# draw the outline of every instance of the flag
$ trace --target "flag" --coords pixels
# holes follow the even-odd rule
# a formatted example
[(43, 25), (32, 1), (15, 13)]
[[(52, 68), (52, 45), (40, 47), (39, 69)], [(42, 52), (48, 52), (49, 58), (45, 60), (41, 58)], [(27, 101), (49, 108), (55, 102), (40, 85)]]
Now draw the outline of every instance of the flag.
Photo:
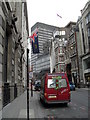
[(61, 18), (63, 18), (58, 14), (56, 15)]
[(34, 43), (35, 42), (35, 38), (33, 38), (37, 36), (36, 32), (35, 34), (34, 32), (33, 35), (28, 38), (31, 38), (31, 44), (33, 40)]
[(32, 36), (30, 36), (31, 40), (32, 48), (33, 54), (39, 53), (39, 49), (38, 38), (38, 32), (35, 32), (35, 34), (34, 32)]

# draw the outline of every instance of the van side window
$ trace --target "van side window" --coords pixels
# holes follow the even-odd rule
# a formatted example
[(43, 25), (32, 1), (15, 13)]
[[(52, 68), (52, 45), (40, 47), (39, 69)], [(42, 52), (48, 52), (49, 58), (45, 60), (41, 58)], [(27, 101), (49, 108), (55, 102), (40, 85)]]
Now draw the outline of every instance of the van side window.
[(47, 87), (50, 88), (55, 88), (56, 87), (56, 83), (55, 80), (52, 79), (48, 79), (48, 82)]
[(67, 85), (66, 79), (61, 79), (57, 82), (59, 82), (59, 88), (63, 88), (68, 86)]

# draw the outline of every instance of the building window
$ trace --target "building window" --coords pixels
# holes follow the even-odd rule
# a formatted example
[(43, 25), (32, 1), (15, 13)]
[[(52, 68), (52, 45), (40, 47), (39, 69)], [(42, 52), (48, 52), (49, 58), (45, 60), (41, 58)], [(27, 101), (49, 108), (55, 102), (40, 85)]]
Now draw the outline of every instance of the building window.
[(88, 28), (88, 37), (90, 37), (90, 28)]
[(65, 31), (60, 31), (60, 35), (65, 35)]
[(64, 57), (62, 56), (60, 56), (59, 59), (60, 62), (63, 62), (64, 61)]
[[(82, 28), (82, 38), (83, 44), (84, 54), (86, 52), (85, 47), (85, 43), (84, 34), (84, 30)], [(82, 22), (81, 25), (82, 27)]]
[(90, 22), (90, 12), (88, 15), (88, 22)]
[(88, 39), (89, 47), (89, 52), (90, 50), (90, 38)]
[(63, 53), (62, 46), (60, 49), (60, 53)]
[(86, 23), (87, 25), (90, 21), (90, 12), (86, 17)]
[(65, 31), (62, 31), (62, 35), (65, 35)]
[(86, 24), (88, 24), (88, 15), (86, 18)]

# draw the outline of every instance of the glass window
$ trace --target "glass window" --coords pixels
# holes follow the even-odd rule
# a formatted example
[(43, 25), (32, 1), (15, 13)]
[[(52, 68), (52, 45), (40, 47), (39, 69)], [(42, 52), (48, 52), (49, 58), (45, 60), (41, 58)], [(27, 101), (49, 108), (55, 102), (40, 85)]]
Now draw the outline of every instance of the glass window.
[(61, 66), (61, 72), (64, 72), (65, 70), (65, 65), (61, 65), (60, 68)]
[(65, 31), (62, 31), (62, 35), (65, 35)]
[(62, 35), (62, 31), (60, 31), (60, 35)]
[(61, 47), (60, 49), (60, 53), (62, 53), (63, 52)]
[(90, 28), (88, 28), (88, 38), (90, 35)]
[(86, 18), (86, 24), (88, 24), (88, 15)]
[(60, 79), (59, 82), (59, 88), (63, 88), (68, 86), (67, 85), (66, 79)]
[(90, 21), (90, 13), (89, 13), (86, 18), (86, 23), (87, 25)]
[(56, 83), (55, 80), (51, 79), (48, 79), (48, 86), (47, 84), (48, 88), (55, 88), (56, 87)]
[(88, 15), (88, 22), (90, 22), (90, 12)]

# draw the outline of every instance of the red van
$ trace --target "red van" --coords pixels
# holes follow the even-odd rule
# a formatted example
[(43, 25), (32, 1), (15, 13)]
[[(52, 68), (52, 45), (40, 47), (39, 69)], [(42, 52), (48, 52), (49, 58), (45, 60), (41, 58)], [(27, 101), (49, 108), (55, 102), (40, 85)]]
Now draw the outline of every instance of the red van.
[(54, 103), (65, 103), (67, 105), (68, 102), (70, 102), (70, 88), (68, 79), (66, 73), (56, 73), (52, 74), (48, 73), (46, 75), (42, 77), (41, 84), (40, 99), (40, 101), (43, 101), (45, 103), (49, 103), (47, 104)]

